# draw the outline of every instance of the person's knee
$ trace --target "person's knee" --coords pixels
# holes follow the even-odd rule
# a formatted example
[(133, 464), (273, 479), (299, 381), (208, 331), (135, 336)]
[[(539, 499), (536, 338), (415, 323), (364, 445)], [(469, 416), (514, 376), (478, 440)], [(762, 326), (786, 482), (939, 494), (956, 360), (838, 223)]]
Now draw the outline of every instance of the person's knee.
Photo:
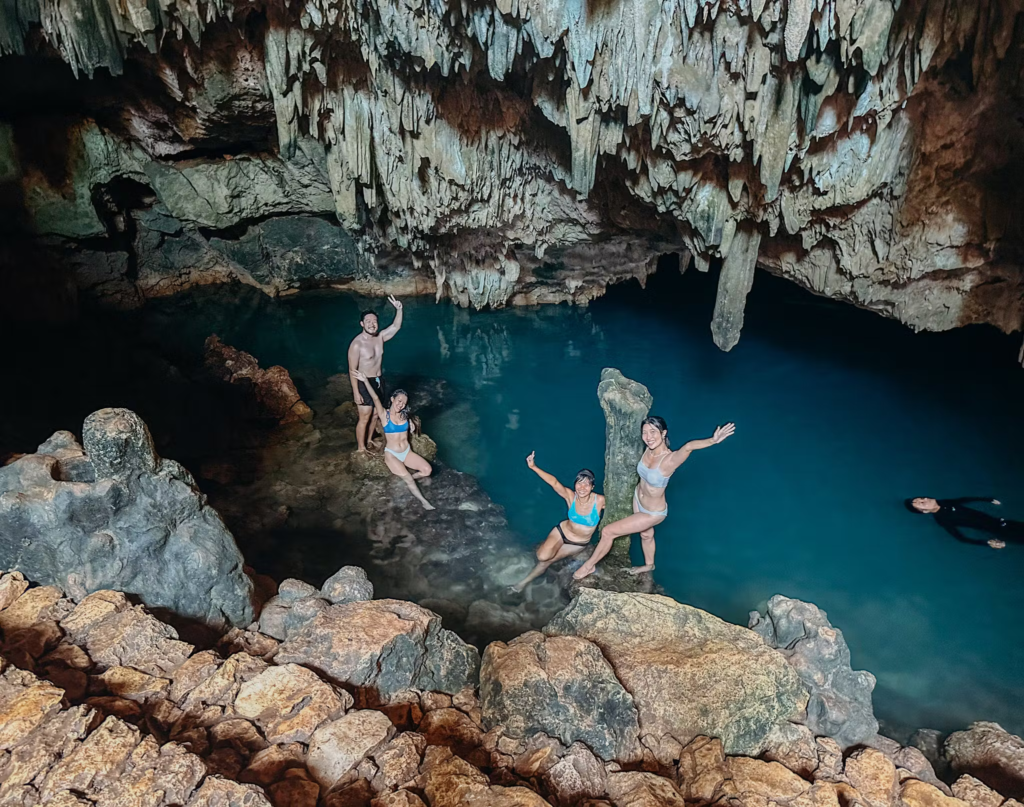
[(432, 475), (432, 467), (428, 463), (421, 471), (422, 478), (426, 478)]
[(557, 550), (553, 551), (542, 548), (537, 550), (536, 555), (538, 562), (543, 563), (549, 563), (553, 560), (557, 553)]
[(615, 539), (618, 535), (610, 527), (602, 528), (601, 532), (600, 541), (611, 541)]
[(641, 539), (646, 542), (650, 542), (654, 540), (654, 530), (653, 528), (645, 530), (640, 533)]

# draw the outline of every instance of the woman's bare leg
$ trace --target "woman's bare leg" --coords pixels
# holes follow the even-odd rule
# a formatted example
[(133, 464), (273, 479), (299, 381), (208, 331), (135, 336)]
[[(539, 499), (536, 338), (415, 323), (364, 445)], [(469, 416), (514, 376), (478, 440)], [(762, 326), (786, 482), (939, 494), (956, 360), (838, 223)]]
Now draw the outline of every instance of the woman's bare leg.
[(635, 513), (608, 525), (602, 529), (600, 541), (591, 556), (573, 575), (574, 579), (581, 580), (594, 572), (597, 564), (608, 554), (616, 538), (651, 529), (664, 520), (665, 515), (650, 515), (642, 513)]
[(639, 574), (652, 571), (656, 568), (654, 563), (656, 546), (654, 536), (654, 528), (652, 527), (640, 533), (642, 547), (645, 563), (643, 566), (632, 567), (628, 571), (632, 574)]
[(538, 562), (532, 571), (522, 581), (510, 587), (517, 592), (522, 592), (528, 584), (540, 576), (555, 562), (579, 553), (585, 546), (571, 546), (563, 542), (557, 529), (553, 529), (545, 540), (538, 548), (536, 554)]
[(429, 462), (411, 450), (404, 462), (405, 466), (413, 471), (412, 478), (415, 480), (426, 478), (430, 476), (432, 472), (432, 467)]
[(413, 477), (409, 473), (404, 464), (393, 455), (388, 452), (384, 452), (384, 457), (386, 464), (393, 474), (401, 478), (406, 484), (411, 492), (420, 502), (426, 510), (432, 510), (437, 509), (427, 501), (420, 491)]

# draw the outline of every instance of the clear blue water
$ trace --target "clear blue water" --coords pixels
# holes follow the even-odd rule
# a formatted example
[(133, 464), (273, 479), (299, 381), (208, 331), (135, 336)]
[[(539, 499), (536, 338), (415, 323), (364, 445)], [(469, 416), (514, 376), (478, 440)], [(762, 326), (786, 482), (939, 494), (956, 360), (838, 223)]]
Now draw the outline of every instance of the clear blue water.
[[(594, 393), (601, 369), (611, 365), (648, 386), (676, 444), (710, 435), (717, 423), (736, 421), (737, 435), (719, 447), (693, 454), (668, 487), (669, 519), (657, 529), (657, 581), (669, 595), (740, 624), (776, 592), (815, 602), (846, 635), (856, 667), (876, 674), (875, 711), (893, 737), (923, 726), (952, 731), (975, 719), (996, 720), (1015, 733), (1024, 732), (1023, 546), (999, 551), (961, 544), (901, 505), (906, 496), (990, 495), (1003, 500), (1005, 514), (1024, 519), (1024, 418), (1024, 371), (1014, 363), (1019, 341), (982, 328), (921, 336), (872, 314), (812, 297), (760, 272), (749, 301), (742, 341), (729, 355), (716, 350), (708, 332), (716, 279), (692, 271), (682, 278), (669, 266), (651, 280), (646, 291), (633, 284), (617, 288), (585, 310), (563, 306), (472, 313), (423, 299), (406, 301), (406, 326), (386, 350), (385, 372), (444, 378), (459, 391), (459, 403), (425, 423), (446, 463), (476, 475), (528, 545), (540, 541), (565, 508), (525, 466), (524, 456), (536, 449), (538, 465), (569, 481), (582, 465), (603, 473), (604, 421)], [(288, 367), (306, 394), (344, 367), (346, 351), (365, 301), (341, 294), (308, 293), (277, 301), (199, 293), (156, 305), (148, 323), (161, 338), (193, 352), (211, 331), (261, 359)], [(368, 305), (387, 312), (381, 300)]]

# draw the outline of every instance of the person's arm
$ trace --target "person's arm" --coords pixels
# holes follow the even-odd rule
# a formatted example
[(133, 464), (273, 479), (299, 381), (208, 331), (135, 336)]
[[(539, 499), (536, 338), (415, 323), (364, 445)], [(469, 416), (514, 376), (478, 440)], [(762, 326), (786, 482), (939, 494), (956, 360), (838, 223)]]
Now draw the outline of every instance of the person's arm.
[(392, 295), (388, 297), (389, 302), (396, 308), (396, 315), (394, 320), (390, 326), (381, 331), (381, 336), (383, 341), (388, 341), (396, 335), (402, 326), (403, 318), (403, 304)]
[(985, 503), (989, 503), (995, 505), (1002, 505), (999, 500), (989, 497), (963, 497), (958, 499), (948, 500), (955, 504), (963, 505), (976, 502)]
[(358, 371), (358, 367), (360, 355), (359, 348), (354, 339), (348, 350), (348, 363), (349, 373), (353, 394), (354, 400), (357, 406), (362, 405), (361, 398), (358, 387), (358, 380), (355, 375)]
[(382, 423), (385, 423), (387, 419), (387, 411), (380, 400), (373, 385), (368, 380), (365, 374), (357, 370), (352, 374), (356, 380), (363, 382), (364, 386), (367, 390), (373, 402), (377, 415)]
[(735, 424), (728, 423), (723, 426), (717, 427), (712, 437), (700, 440), (689, 441), (678, 449), (672, 452), (669, 460), (665, 464), (667, 468), (674, 469), (684, 462), (692, 451), (708, 448), (722, 442), (735, 432)]
[(535, 452), (532, 452), (526, 459), (527, 465), (561, 497), (568, 502), (571, 502), (572, 497), (568, 489), (563, 485), (551, 474), (537, 467), (534, 462)]
[(963, 534), (956, 525), (943, 519), (936, 518), (935, 520), (939, 525), (959, 542), (977, 545), (988, 545), (988, 539), (971, 538)]

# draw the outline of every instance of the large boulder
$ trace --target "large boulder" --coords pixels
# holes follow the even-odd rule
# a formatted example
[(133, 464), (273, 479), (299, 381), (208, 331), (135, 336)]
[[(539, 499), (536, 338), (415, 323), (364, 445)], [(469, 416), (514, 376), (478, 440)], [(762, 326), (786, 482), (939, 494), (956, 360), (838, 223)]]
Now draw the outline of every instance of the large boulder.
[(998, 724), (990, 722), (974, 722), (967, 730), (953, 733), (945, 740), (944, 753), (953, 771), (971, 775), (1006, 797), (1020, 800), (1024, 799), (1024, 740), (1007, 732)]
[(873, 714), (872, 693), (877, 679), (869, 672), (852, 670), (850, 652), (841, 631), (831, 625), (826, 613), (811, 603), (776, 595), (769, 600), (765, 616), (755, 611), (750, 614), (749, 627), (786, 657), (810, 691), (805, 723), (814, 734), (833, 737), (843, 749), (866, 743), (878, 733), (878, 723)]
[(176, 462), (158, 457), (146, 425), (135, 413), (125, 409), (104, 409), (90, 415), (83, 424), (84, 449), (69, 432), (57, 432), (36, 451), (0, 469), (0, 568), (16, 569), (33, 581), (57, 586), (76, 600), (101, 589), (115, 589), (138, 597), (143, 603), (217, 628), (248, 625), (253, 619), (252, 582), (244, 572), (242, 555), (217, 512), (208, 506), (189, 473)]
[(637, 711), (631, 696), (623, 687), (596, 645), (587, 640), (572, 636), (546, 637), (538, 632), (530, 632), (508, 643), (494, 642), (485, 649), (480, 674), (482, 717), (487, 730), (500, 725), (506, 735), (525, 739), (539, 732), (558, 738), (567, 746), (580, 740), (606, 760), (639, 761), (641, 754)]
[(705, 612), (659, 595), (616, 593), (582, 588), (567, 608), (558, 614), (543, 631), (550, 636), (577, 636), (596, 643), (638, 708), (641, 740), (662, 761), (670, 763), (686, 743), (701, 734), (721, 738), (727, 753), (757, 756), (764, 751), (773, 736), (785, 723), (802, 714), (809, 694), (790, 664), (751, 631), (725, 622)]
[(291, 630), (275, 655), (276, 663), (297, 663), (309, 668), (338, 684), (372, 690), (386, 702), (408, 689), (444, 692), (454, 694), (475, 683), (479, 665), (478, 651), (441, 626), (441, 617), (413, 603), (384, 599), (325, 606), (313, 612), (306, 624)]

